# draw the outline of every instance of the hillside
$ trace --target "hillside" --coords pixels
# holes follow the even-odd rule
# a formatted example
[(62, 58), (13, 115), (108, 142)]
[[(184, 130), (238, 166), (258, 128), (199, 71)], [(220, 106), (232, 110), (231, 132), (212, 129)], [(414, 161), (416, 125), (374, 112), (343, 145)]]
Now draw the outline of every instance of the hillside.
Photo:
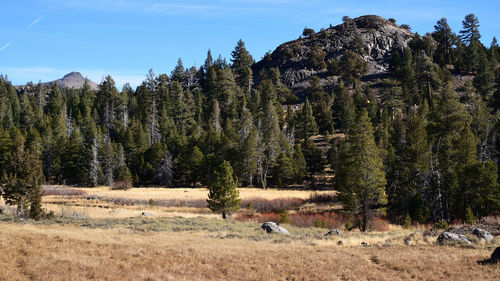
[(373, 78), (387, 73), (390, 55), (394, 49), (403, 49), (414, 36), (413, 32), (379, 16), (367, 15), (343, 22), (339, 25), (322, 30), (307, 37), (284, 43), (253, 66), (254, 73), (258, 73), (263, 69), (274, 67), (278, 67), (282, 76), (282, 82), (296, 94), (301, 94), (308, 85), (307, 81), (312, 75), (320, 76), (323, 87), (327, 90), (331, 89), (337, 78), (329, 74), (326, 66), (317, 68), (311, 65), (310, 55), (313, 48), (319, 46), (325, 55), (324, 61), (327, 62), (332, 59), (338, 60), (346, 51), (354, 48), (355, 40), (361, 40), (366, 49), (362, 57), (368, 64), (369, 68), (368, 75)]

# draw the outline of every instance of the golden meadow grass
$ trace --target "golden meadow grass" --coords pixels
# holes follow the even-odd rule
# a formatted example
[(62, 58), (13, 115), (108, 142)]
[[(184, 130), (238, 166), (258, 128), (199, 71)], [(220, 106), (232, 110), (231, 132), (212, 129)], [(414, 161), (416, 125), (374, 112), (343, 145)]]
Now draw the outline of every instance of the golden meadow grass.
[[(421, 229), (404, 229), (390, 224), (386, 231), (362, 233), (358, 231), (345, 232), (340, 236), (324, 237), (328, 229), (311, 227), (299, 227), (283, 224), (291, 232), (290, 236), (267, 234), (259, 228), (261, 224), (255, 220), (238, 221), (233, 219), (223, 220), (205, 208), (169, 207), (142, 205), (121, 205), (99, 200), (89, 200), (85, 198), (93, 195), (103, 197), (136, 200), (205, 200), (206, 189), (174, 189), (144, 188), (125, 191), (112, 191), (105, 187), (94, 189), (77, 189), (85, 191), (86, 196), (44, 196), (44, 207), (55, 212), (57, 218), (47, 221), (23, 223), (15, 223), (5, 215), (0, 223), (0, 280), (357, 280), (498, 280), (500, 276), (500, 265), (480, 265), (476, 262), (486, 259), (498, 244), (480, 244), (469, 248), (436, 246), (434, 237), (424, 237)], [(288, 198), (308, 199), (313, 193), (309, 191), (284, 191), (253, 189), (240, 189), (242, 197), (247, 200), (257, 198), (276, 200)], [(404, 245), (404, 237), (414, 234), (411, 247)], [(143, 212), (153, 213), (153, 217), (140, 216)], [(360, 242), (367, 242), (371, 247), (362, 247)], [(308, 209), (312, 211), (317, 207), (308, 204)], [(337, 244), (338, 240), (343, 240), (343, 247)]]
[[(309, 240), (317, 243), (309, 243), (296, 237), (284, 240), (279, 235), (254, 234), (254, 229), (246, 225), (227, 231), (223, 228), (215, 230), (209, 225), (206, 230), (166, 231), (142, 231), (115, 225), (109, 229), (57, 224), (45, 225), (26, 225), (2, 222), (0, 226), (0, 247), (2, 251), (0, 258), (0, 280), (213, 280), (424, 280), (499, 280), (500, 265), (478, 265), (477, 261), (484, 259), (491, 253), (491, 248), (481, 247), (468, 249), (456, 247), (443, 247), (431, 245), (381, 247), (337, 246), (334, 239)], [(268, 238), (261, 240), (228, 235), (235, 230), (248, 231), (257, 237), (261, 235)], [(370, 237), (382, 239), (385, 234), (366, 234), (354, 233), (352, 239), (357, 242)], [(304, 230), (311, 235), (316, 231)], [(301, 229), (293, 229), (292, 233)]]

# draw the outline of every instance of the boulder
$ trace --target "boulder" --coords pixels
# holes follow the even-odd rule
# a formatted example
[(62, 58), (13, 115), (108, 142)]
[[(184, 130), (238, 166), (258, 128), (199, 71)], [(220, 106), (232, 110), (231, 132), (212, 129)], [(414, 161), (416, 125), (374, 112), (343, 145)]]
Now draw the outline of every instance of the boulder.
[(466, 236), (465, 235), (448, 232), (446, 232), (448, 231), (444, 232), (437, 238), (437, 242), (441, 245), (443, 245), (449, 243), (454, 243), (471, 244), (472, 240)]
[(342, 240), (340, 240), (337, 242), (337, 246), (338, 245), (342, 246), (344, 243)]
[(323, 236), (335, 236), (342, 235), (342, 232), (340, 230), (336, 229), (332, 229)]
[(281, 234), (288, 235), (290, 234), (288, 230), (280, 226), (276, 223), (274, 222), (266, 222), (260, 227), (263, 229), (268, 233), (277, 233)]
[(496, 263), (500, 262), (500, 247), (497, 247), (492, 254), (490, 260), (491, 263)]
[(492, 241), (494, 238), (489, 232), (483, 229), (479, 228), (475, 228), (472, 233), (474, 235), (480, 239), (480, 240), (484, 240), (487, 242)]
[(368, 243), (363, 241), (361, 244), (361, 246), (366, 247), (370, 246), (369, 245)]

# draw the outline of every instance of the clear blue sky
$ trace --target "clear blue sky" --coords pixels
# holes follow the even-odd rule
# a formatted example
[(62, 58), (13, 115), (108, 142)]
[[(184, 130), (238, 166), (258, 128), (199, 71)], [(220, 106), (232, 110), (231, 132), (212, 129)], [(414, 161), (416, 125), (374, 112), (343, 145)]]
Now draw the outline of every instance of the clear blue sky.
[(280, 44), (298, 37), (306, 25), (317, 30), (323, 27), (339, 24), (343, 15), (354, 17), (367, 14), (376, 14), (387, 18), (394, 17), (399, 24), (408, 23), (413, 30), (422, 34), (432, 31), (435, 21), (445, 16), (456, 33), (461, 29), (461, 21), (467, 13), (475, 13), (479, 18), (483, 43), (489, 45), (494, 36), (500, 36), (500, 0), (428, 0), (422, 1), (390, 0), (378, 1), (342, 0), (266, 0), (141, 0), (19, 0), (15, 1), (2, 1), (0, 20), (0, 73), (6, 74), (14, 84), (54, 80), (71, 71), (78, 71), (98, 83), (106, 73), (112, 75), (119, 86), (128, 81), (136, 87), (145, 77), (150, 67), (157, 73), (170, 73), (180, 56), (185, 66), (200, 65), (204, 62), (207, 50), (211, 49), (215, 58), (218, 54), (228, 58), (238, 39), (243, 39), (254, 58), (258, 60), (269, 50), (273, 50)]

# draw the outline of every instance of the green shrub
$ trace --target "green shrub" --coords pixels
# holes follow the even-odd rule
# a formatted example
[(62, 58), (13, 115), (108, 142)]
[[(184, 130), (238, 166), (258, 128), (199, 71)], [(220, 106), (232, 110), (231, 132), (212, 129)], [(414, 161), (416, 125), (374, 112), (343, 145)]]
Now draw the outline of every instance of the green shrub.
[(467, 207), (465, 214), (464, 221), (465, 224), (472, 224), (470, 225), (476, 224), (476, 219), (470, 207)]
[(127, 190), (132, 188), (132, 177), (130, 171), (127, 167), (123, 166), (121, 166), (117, 169), (116, 174), (116, 181), (111, 185), (112, 190)]
[(404, 228), (409, 229), (412, 225), (412, 221), (410, 215), (409, 216), (408, 212), (406, 216), (403, 224)]
[(347, 223), (346, 223), (344, 227), (345, 227), (345, 230), (350, 231), (352, 230), (356, 227), (353, 223), (349, 222)]
[(149, 199), (148, 204), (150, 207), (153, 207), (155, 203), (153, 199)]
[(247, 207), (247, 209), (252, 210), (254, 207), (253, 202), (249, 201), (251, 202), (248, 202)]
[(447, 222), (443, 220), (440, 220), (434, 223), (434, 228), (439, 229), (447, 229), (449, 226)]
[(316, 219), (314, 223), (315, 227), (320, 228), (327, 228), (327, 224), (326, 220), (322, 219)]
[(289, 218), (287, 209), (284, 209), (279, 212), (280, 218), (280, 223), (290, 223), (290, 219)]

